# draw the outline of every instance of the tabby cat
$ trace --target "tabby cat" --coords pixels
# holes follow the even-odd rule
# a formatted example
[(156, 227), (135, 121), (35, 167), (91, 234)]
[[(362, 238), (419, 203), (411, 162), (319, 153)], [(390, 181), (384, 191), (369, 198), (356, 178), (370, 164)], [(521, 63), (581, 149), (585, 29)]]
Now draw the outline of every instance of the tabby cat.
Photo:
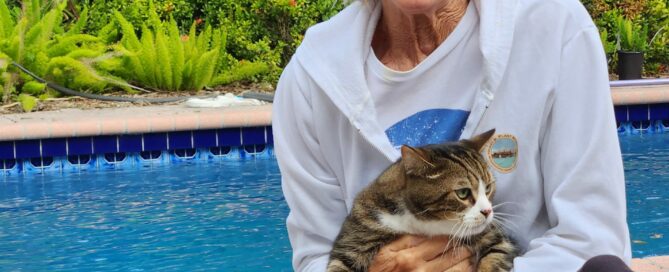
[(490, 202), (495, 192), (495, 186), (492, 174), (480, 152), (494, 134), (494, 129), (469, 139), (456, 142), (433, 145), (416, 148), (405, 146), (401, 148), (401, 158), (387, 169), (372, 183), (357, 195), (350, 214), (345, 220), (331, 252), (327, 272), (350, 271), (366, 271), (380, 248), (406, 234), (429, 236), (446, 235), (472, 252), (472, 263), (481, 271), (510, 271), (517, 250), (510, 240), (496, 224), (492, 224), (494, 213)]

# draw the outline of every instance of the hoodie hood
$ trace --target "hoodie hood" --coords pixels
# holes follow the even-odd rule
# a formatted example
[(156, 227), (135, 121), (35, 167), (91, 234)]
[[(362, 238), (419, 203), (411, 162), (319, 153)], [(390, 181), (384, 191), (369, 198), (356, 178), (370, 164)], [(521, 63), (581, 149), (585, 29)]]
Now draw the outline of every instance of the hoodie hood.
[[(319, 24), (309, 29), (302, 44), (296, 54), (296, 58), (314, 80), (338, 108), (362, 134), (370, 142), (392, 162), (399, 157), (399, 152), (395, 150), (377, 121), (374, 104), (366, 83), (364, 66), (366, 57), (369, 53), (372, 37), (381, 13), (381, 3), (376, 0), (372, 6), (356, 1), (327, 22)], [(499, 86), (507, 66), (513, 39), (517, 0), (473, 0), (479, 13), (480, 23), (480, 44), (484, 62), (483, 79), (461, 137), (468, 138), (474, 133), (487, 108), (494, 98), (494, 93)]]

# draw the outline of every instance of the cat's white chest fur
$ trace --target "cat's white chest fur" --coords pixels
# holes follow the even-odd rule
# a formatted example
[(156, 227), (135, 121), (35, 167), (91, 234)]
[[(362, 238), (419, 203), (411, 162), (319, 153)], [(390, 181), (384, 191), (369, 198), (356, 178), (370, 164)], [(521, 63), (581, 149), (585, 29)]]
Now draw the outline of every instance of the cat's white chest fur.
[(457, 231), (458, 223), (456, 220), (442, 221), (422, 221), (416, 218), (414, 215), (407, 211), (406, 211), (401, 214), (397, 214), (381, 213), (379, 217), (381, 224), (397, 232), (407, 233), (411, 234), (432, 236), (441, 235), (454, 235)]

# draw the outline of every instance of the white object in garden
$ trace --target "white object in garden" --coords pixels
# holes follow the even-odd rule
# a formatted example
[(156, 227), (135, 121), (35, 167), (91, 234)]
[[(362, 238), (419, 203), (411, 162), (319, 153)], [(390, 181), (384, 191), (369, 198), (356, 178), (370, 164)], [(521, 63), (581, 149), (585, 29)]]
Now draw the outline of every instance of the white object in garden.
[(220, 107), (246, 106), (262, 105), (266, 103), (256, 99), (250, 99), (239, 97), (229, 93), (224, 94), (226, 95), (220, 95), (216, 97), (212, 98), (189, 98), (185, 103), (187, 107), (205, 108)]

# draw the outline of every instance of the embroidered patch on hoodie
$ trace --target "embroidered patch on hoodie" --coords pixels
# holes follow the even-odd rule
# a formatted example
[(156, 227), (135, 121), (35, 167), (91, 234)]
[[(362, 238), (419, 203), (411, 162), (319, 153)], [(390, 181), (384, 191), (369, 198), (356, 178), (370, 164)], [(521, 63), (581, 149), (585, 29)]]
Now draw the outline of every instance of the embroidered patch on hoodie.
[(488, 146), (486, 152), (490, 163), (494, 168), (503, 173), (508, 173), (514, 170), (517, 164), (518, 156), (518, 148), (517, 139), (512, 134), (499, 134), (494, 136), (491, 142)]

